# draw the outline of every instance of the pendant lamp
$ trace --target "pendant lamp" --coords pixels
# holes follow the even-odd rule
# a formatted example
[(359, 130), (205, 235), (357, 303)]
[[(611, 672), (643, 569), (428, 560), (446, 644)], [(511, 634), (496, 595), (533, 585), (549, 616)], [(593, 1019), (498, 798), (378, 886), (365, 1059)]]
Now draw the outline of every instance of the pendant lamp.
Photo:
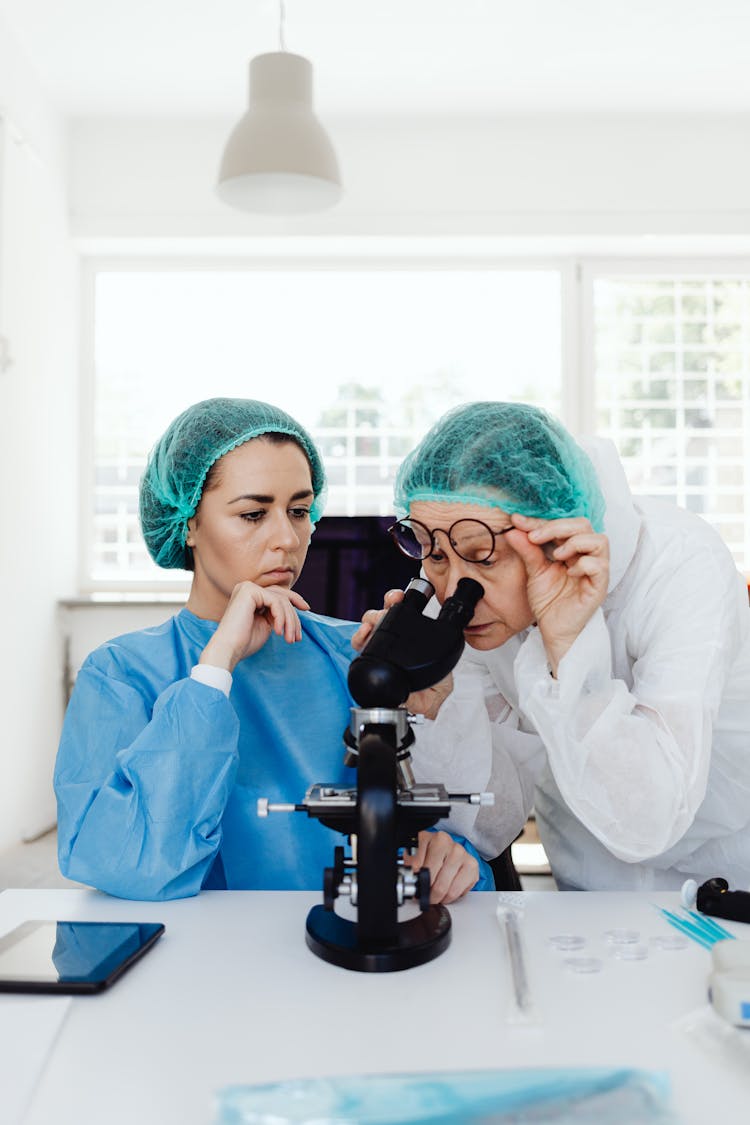
[(332, 206), (340, 199), (342, 192), (338, 162), (330, 139), (313, 112), (312, 101), (312, 65), (307, 58), (283, 50), (252, 57), (249, 67), (249, 108), (229, 136), (221, 162), (217, 187), (218, 196), (229, 205), (247, 211), (284, 214), (316, 211)]

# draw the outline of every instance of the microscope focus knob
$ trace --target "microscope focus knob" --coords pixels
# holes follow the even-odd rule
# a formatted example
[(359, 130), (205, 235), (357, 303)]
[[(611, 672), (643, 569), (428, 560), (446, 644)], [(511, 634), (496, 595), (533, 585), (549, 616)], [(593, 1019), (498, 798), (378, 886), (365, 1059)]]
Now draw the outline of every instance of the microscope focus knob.
[(323, 901), (324, 909), (328, 911), (334, 911), (335, 900), (338, 896), (339, 881), (335, 869), (331, 867), (324, 868), (323, 889)]
[(430, 897), (431, 885), (430, 872), (429, 868), (422, 867), (417, 874), (417, 893), (420, 909), (423, 913), (428, 910), (430, 906)]

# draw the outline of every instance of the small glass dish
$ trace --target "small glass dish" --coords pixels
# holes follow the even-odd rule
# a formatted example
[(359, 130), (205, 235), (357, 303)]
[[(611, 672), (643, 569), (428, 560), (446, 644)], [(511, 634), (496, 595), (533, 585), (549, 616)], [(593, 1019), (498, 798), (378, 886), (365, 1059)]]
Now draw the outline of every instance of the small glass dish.
[(647, 945), (643, 944), (623, 944), (612, 947), (612, 956), (616, 959), (623, 961), (630, 961), (643, 960), (647, 958), (649, 950)]
[(591, 974), (598, 973), (603, 967), (603, 961), (598, 957), (570, 957), (565, 959), (564, 964), (570, 971), (579, 974)]
[(586, 940), (584, 936), (578, 934), (568, 933), (552, 935), (548, 939), (548, 944), (553, 948), (561, 952), (570, 952), (582, 949), (586, 945)]
[(665, 951), (675, 951), (685, 949), (689, 947), (689, 941), (686, 937), (679, 934), (673, 935), (659, 935), (651, 937), (650, 942), (652, 948)]
[(603, 937), (604, 942), (610, 946), (617, 946), (636, 945), (640, 940), (640, 933), (635, 930), (623, 928), (614, 928), (604, 932)]

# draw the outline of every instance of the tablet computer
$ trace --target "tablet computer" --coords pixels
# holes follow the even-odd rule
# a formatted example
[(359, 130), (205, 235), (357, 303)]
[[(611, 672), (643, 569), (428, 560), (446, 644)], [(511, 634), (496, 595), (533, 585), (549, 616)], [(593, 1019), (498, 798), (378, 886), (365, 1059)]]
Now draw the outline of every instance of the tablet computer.
[(107, 988), (154, 944), (166, 927), (160, 923), (149, 923), (29, 920), (0, 938), (0, 991), (68, 994), (95, 993)]

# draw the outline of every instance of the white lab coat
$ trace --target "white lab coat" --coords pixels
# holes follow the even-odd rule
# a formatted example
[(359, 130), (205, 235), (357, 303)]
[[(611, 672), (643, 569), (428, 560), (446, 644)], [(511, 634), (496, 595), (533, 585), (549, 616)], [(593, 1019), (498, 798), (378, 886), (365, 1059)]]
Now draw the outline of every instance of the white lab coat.
[(726, 877), (732, 887), (745, 888), (750, 881), (750, 612), (746, 586), (721, 538), (699, 517), (663, 501), (632, 498), (612, 442), (597, 440), (586, 443), (606, 500), (605, 530), (611, 542), (611, 571), (608, 595), (559, 665), (557, 681), (550, 676), (541, 637), (534, 627), (489, 653), (466, 648), (455, 674), (455, 688), (436, 719), (420, 726), (413, 757), (417, 780), (441, 780), (453, 791), (488, 788), (495, 793), (496, 807), (455, 806), (449, 823), (491, 857), (503, 849), (521, 829), (533, 802), (540, 833), (559, 887), (569, 889), (665, 889), (679, 887), (685, 878)]

